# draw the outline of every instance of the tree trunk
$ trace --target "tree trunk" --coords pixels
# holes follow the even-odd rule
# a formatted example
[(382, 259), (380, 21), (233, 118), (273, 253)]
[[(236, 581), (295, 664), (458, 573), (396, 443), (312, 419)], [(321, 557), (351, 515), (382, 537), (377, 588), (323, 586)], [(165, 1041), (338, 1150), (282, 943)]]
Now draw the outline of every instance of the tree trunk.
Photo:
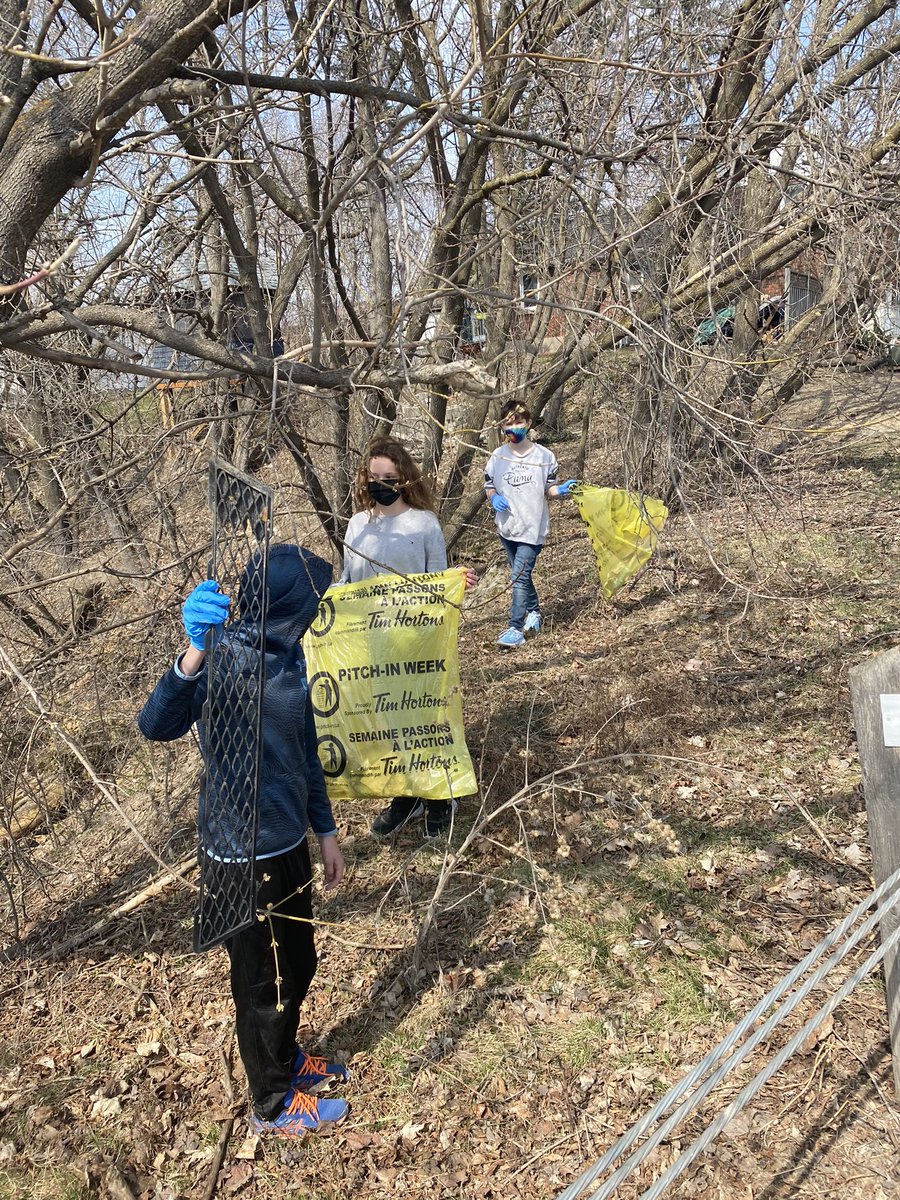
[(227, 0), (218, 0), (210, 5), (204, 0), (149, 0), (123, 30), (119, 43), (121, 47), (101, 64), (75, 76), (76, 81), (26, 110), (15, 122), (0, 153), (0, 282), (13, 282), (22, 276), (28, 251), (43, 224), (69, 190), (89, 173), (96, 157), (130, 116), (130, 107), (139, 96), (167, 81), (175, 64), (183, 62), (202, 42), (204, 37), (225, 19), (230, 7)]

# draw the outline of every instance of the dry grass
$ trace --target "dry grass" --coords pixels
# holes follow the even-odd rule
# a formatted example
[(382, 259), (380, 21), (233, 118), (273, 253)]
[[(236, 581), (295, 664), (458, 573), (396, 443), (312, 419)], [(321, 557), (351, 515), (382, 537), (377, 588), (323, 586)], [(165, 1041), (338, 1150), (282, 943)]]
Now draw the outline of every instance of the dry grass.
[[(245, 1145), (240, 1119), (221, 1180), (223, 1195), (305, 1197), (552, 1197), (633, 1121), (868, 889), (866, 831), (847, 689), (848, 666), (892, 643), (900, 622), (896, 535), (900, 473), (884, 453), (883, 423), (791, 452), (756, 496), (731, 497), (670, 525), (668, 547), (677, 575), (652, 566), (612, 607), (598, 603), (589, 547), (573, 511), (561, 507), (540, 568), (548, 631), (511, 658), (496, 653), (497, 601), (467, 608), (461, 643), (468, 735), (483, 787), (482, 821), (521, 792), (518, 802), (483, 824), (449, 874), (443, 846), (422, 846), (410, 831), (394, 846), (376, 846), (366, 832), (370, 814), (346, 804), (339, 811), (351, 873), (340, 895), (318, 910), (337, 936), (321, 938), (322, 964), (308, 1002), (309, 1041), (352, 1059), (352, 1118), (341, 1130), (298, 1147)], [(4, 980), (0, 1057), (0, 1198), (42, 1194), (50, 1200), (100, 1193), (111, 1162), (123, 1171), (136, 1197), (199, 1195), (225, 1115), (242, 1112), (240, 1068), (232, 1107), (219, 1052), (233, 1055), (225, 956), (189, 957), (190, 896), (171, 892), (57, 963), (51, 946), (153, 873), (102, 808), (74, 811), (26, 850), (42, 884), (29, 877), (25, 920)], [(900, 1123), (887, 1105), (889, 1062), (881, 985), (873, 979), (839, 1009), (831, 1036), (787, 1066), (746, 1113), (747, 1121), (692, 1167), (671, 1196), (889, 1196)], [(169, 858), (184, 847), (165, 816), (183, 820), (193, 781), (193, 749), (185, 744), (171, 763), (124, 732), (117, 757), (134, 810)], [(440, 883), (441, 903), (418, 964), (413, 953), (421, 920)], [(783, 424), (832, 419), (814, 396), (803, 400)], [(453, 844), (458, 849), (479, 818), (475, 802), (463, 807)], [(482, 568), (497, 556), (489, 530), (480, 545)], [(723, 1102), (722, 1096), (690, 1126), (695, 1134)], [(653, 1171), (677, 1151), (676, 1141), (654, 1162)]]

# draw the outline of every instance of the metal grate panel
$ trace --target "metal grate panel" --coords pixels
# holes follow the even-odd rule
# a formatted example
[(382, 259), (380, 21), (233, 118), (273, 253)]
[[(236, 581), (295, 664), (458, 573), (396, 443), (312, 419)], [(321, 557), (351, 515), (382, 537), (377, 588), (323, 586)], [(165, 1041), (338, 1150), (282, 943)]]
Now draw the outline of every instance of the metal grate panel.
[(207, 636), (208, 691), (204, 711), (206, 746), (206, 781), (200, 816), (200, 895), (194, 923), (194, 950), (201, 953), (255, 922), (255, 864), (264, 672), (264, 637), (267, 604), (268, 552), (271, 535), (273, 496), (271, 489), (222, 462), (210, 463), (209, 502), (214, 519), (210, 575), (233, 600), (226, 625)]
[(789, 282), (786, 312), (786, 321), (788, 325), (796, 323), (801, 317), (821, 300), (822, 292), (822, 286), (819, 280), (811, 276), (791, 270), (789, 274)]

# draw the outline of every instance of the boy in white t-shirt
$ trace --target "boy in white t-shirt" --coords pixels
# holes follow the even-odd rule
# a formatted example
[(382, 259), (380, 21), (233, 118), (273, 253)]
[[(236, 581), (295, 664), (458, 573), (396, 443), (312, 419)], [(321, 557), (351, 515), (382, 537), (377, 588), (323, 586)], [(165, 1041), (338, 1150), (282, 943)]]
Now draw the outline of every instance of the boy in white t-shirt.
[(513, 648), (523, 644), (526, 633), (539, 633), (542, 625), (538, 598), (532, 579), (534, 565), (546, 539), (549, 525), (548, 496), (567, 497), (577, 480), (573, 479), (557, 484), (558, 465), (553, 452), (532, 442), (527, 436), (533, 424), (530, 411), (518, 401), (508, 401), (501, 410), (499, 426), (505, 442), (493, 452), (485, 468), (485, 488), (487, 499), (494, 511), (499, 536), (507, 555), (512, 573), (512, 600), (508, 627), (498, 638), (498, 645)]

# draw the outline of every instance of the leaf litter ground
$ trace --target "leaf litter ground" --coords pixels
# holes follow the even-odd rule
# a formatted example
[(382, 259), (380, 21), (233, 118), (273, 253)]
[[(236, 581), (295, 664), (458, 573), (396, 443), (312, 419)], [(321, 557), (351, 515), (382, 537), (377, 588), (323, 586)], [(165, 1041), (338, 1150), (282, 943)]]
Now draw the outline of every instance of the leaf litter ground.
[[(202, 1197), (224, 1123), (235, 1118), (216, 1194), (322, 1200), (346, 1196), (552, 1198), (712, 1047), (871, 887), (866, 823), (847, 687), (848, 667), (894, 644), (900, 623), (896, 536), (900, 489), (890, 405), (900, 386), (891, 376), (874, 397), (870, 381), (824, 396), (812, 390), (789, 413), (796, 429), (816, 425), (826, 431), (795, 450), (789, 429), (772, 432), (784, 445), (761, 486), (673, 520), (659, 561), (611, 606), (599, 602), (588, 542), (572, 509), (560, 508), (540, 568), (546, 632), (512, 656), (495, 651), (505, 580), (488, 530), (468, 548), (485, 577), (466, 611), (461, 646), (468, 732), (484, 794), (462, 806), (451, 846), (422, 844), (413, 830), (384, 847), (367, 835), (368, 813), (346, 804), (338, 812), (350, 871), (339, 896), (319, 906), (321, 966), (305, 1010), (309, 1046), (350, 1060), (352, 1116), (334, 1132), (296, 1144), (262, 1142), (247, 1133), (241, 1069), (234, 1048), (225, 956), (189, 954), (192, 896), (174, 887), (62, 956), (56, 948), (144, 885), (157, 869), (103, 809), (74, 812), (27, 845), (27, 920), (8, 948), (0, 1029), (0, 1198)], [(671, 1197), (897, 1197), (900, 1124), (894, 1098), (881, 976), (866, 980), (670, 1190)], [(166, 759), (166, 834), (159, 836), (162, 768), (135, 739), (119, 756), (132, 813), (170, 862), (190, 854), (189, 814), (197, 762), (188, 744)], [(813, 1011), (811, 1001), (651, 1158), (618, 1194), (636, 1197), (711, 1120)], [(443, 877), (434, 923), (415, 955), (419, 926)], [(449, 858), (475, 823), (480, 829), (462, 859)], [(845, 976), (841, 973), (813, 998), (817, 1007)]]

